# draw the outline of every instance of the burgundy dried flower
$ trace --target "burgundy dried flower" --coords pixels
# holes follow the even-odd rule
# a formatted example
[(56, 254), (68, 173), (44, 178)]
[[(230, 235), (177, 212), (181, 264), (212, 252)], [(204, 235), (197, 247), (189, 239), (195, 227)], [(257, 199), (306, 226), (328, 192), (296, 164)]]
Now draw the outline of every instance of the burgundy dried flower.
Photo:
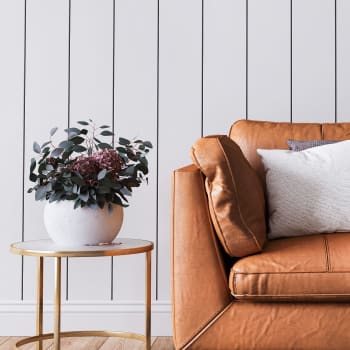
[(123, 167), (124, 163), (122, 159), (119, 155), (117, 151), (113, 149), (104, 149), (95, 153), (91, 156), (92, 160), (93, 158), (99, 166), (100, 170), (104, 169), (111, 170), (115, 173), (120, 171)]
[(95, 178), (99, 171), (99, 165), (97, 161), (90, 156), (80, 156), (82, 157), (78, 157), (70, 166), (70, 169), (77, 172), (78, 173), (86, 179), (91, 178)]

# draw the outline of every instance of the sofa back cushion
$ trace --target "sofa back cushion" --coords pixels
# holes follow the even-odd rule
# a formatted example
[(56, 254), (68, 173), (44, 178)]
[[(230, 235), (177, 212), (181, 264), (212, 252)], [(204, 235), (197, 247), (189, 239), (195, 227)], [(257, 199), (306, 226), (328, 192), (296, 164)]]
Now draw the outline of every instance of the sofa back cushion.
[(264, 184), (265, 183), (264, 168), (261, 160), (256, 151), (258, 148), (265, 149), (288, 149), (287, 139), (302, 140), (345, 140), (350, 139), (350, 123), (296, 123), (274, 122), (239, 120), (232, 125), (229, 134), (230, 138), (236, 142), (242, 150), (245, 156), (253, 168), (257, 171)]
[[(265, 182), (264, 167), (260, 158), (256, 151), (258, 148), (263, 149), (288, 149), (287, 139), (304, 140), (315, 140), (322, 139), (322, 125), (315, 123), (293, 123), (271, 122), (240, 120), (233, 124), (230, 130), (229, 136), (236, 142), (251, 165), (257, 172), (264, 184)], [(350, 131), (350, 125), (348, 130)]]
[(266, 238), (265, 207), (263, 187), (257, 175), (245, 158), (241, 150), (236, 143), (226, 136), (211, 136), (197, 140), (192, 149), (192, 160), (199, 167), (206, 177), (206, 188), (208, 195), (211, 218), (219, 238), (226, 252), (232, 257), (241, 257), (261, 251)]

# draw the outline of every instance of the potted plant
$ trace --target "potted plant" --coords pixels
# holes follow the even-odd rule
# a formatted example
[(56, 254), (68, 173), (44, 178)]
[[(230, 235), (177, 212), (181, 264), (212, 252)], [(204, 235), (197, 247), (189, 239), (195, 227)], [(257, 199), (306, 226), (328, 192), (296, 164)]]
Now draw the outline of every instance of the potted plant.
[[(115, 238), (121, 228), (123, 217), (123, 207), (128, 206), (127, 196), (131, 196), (133, 187), (139, 187), (143, 181), (147, 182), (148, 166), (147, 156), (152, 146), (151, 142), (138, 139), (130, 140), (120, 137), (115, 144), (114, 140), (114, 134), (107, 125), (98, 126), (90, 119), (86, 121), (78, 121), (79, 127), (71, 127), (64, 130), (68, 136), (58, 143), (54, 142), (53, 137), (57, 131), (56, 127), (51, 129), (49, 140), (40, 145), (35, 141), (32, 148), (39, 158), (32, 158), (30, 165), (30, 180), (36, 184), (28, 192), (35, 192), (35, 200), (47, 200), (44, 211), (44, 222), (48, 233), (54, 242), (61, 245), (73, 245), (109, 243)], [(112, 143), (104, 142), (105, 137), (113, 137)]]

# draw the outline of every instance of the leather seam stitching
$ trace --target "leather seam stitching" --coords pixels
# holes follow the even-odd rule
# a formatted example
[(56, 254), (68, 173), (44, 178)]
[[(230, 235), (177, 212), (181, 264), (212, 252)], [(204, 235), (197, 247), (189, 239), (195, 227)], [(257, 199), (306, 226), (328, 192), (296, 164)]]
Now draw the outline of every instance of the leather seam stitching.
[(327, 263), (327, 271), (330, 272), (331, 270), (331, 264), (329, 250), (329, 245), (327, 236), (325, 235), (324, 237), (326, 253)]
[(205, 325), (198, 329), (196, 333), (184, 346), (181, 350), (185, 350), (187, 349), (196, 341), (211, 327), (213, 323), (216, 323), (219, 318), (221, 318), (224, 313), (232, 306), (233, 302), (231, 302), (228, 304), (213, 316)]
[(234, 272), (233, 277), (233, 285), (234, 289), (233, 287), (234, 291), (234, 294), (237, 294), (236, 278), (236, 274)]
[(325, 270), (328, 271), (329, 271), (328, 266), (328, 261), (327, 250), (327, 246), (325, 237), (323, 237), (324, 252), (325, 260)]

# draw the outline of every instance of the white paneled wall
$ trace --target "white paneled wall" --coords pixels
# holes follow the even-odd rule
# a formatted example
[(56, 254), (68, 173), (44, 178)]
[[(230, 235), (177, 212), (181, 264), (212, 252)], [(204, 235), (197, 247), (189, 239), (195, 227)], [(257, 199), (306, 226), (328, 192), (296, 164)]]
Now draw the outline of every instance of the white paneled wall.
[[(134, 194), (130, 201), (130, 206), (125, 212), (124, 222), (120, 235), (126, 237), (137, 237), (156, 242), (157, 238), (157, 117), (157, 35), (158, 9), (156, 0), (116, 1), (116, 27), (115, 84), (115, 128), (117, 135), (132, 137), (136, 136), (142, 139), (151, 140), (154, 146), (149, 159), (149, 164), (151, 171), (149, 178), (149, 185), (135, 190)], [(113, 300), (141, 300), (144, 296), (144, 255), (126, 256), (114, 259), (113, 290)], [(156, 255), (154, 253), (152, 271), (153, 277), (153, 299), (156, 299)]]
[(290, 84), (291, 76), (290, 71), (291, 63), (290, 58), (291, 54), (290, 35), (290, 0), (249, 0), (248, 15), (248, 117), (257, 120), (290, 121)]
[(335, 7), (335, 0), (293, 0), (292, 37), (292, 67), (293, 71), (292, 78), (293, 92), (292, 90), (293, 121), (301, 122), (306, 120), (320, 122), (333, 122), (335, 119)]
[[(112, 125), (113, 119), (113, 11), (113, 1), (87, 0), (72, 0), (71, 4), (70, 59), (70, 126), (75, 125), (77, 121), (84, 119), (91, 118), (99, 125)], [(109, 300), (111, 295), (111, 257), (93, 258), (68, 259), (68, 300)], [(89, 273), (82, 273), (84, 270)], [(110, 141), (110, 137), (105, 138)]]
[[(26, 70), (25, 87), (24, 115), (16, 118), (23, 118), (25, 130), (25, 153), (24, 184), (23, 239), (29, 240), (47, 237), (42, 219), (44, 202), (34, 202), (32, 196), (25, 192), (32, 184), (29, 180), (29, 168), (30, 160), (33, 156), (32, 145), (34, 140), (41, 144), (49, 139), (49, 131), (54, 125), (60, 128), (59, 136), (63, 137), (63, 130), (67, 125), (67, 91), (68, 23), (68, 2), (60, 0), (29, 0), (26, 7), (26, 34), (25, 41), (26, 49), (25, 66)], [(36, 281), (33, 277), (33, 273), (36, 269), (36, 259), (24, 256), (23, 277), (23, 298), (26, 300), (35, 298), (36, 286)], [(53, 278), (54, 268), (53, 263), (50, 259), (45, 261), (45, 284), (44, 289), (45, 297), (53, 298)], [(65, 274), (63, 274), (63, 284), (65, 285)]]
[(203, 51), (203, 134), (225, 134), (234, 120), (242, 119), (246, 117), (246, 9), (246, 0), (207, 0), (204, 2)]
[(22, 263), (19, 257), (11, 256), (8, 252), (9, 243), (22, 239), (22, 220), (23, 169), (22, 165), (23, 153), (23, 108), (24, 54), (24, 8), (22, 0), (6, 1), (0, 1), (0, 41), (2, 49), (0, 69), (0, 119), (2, 123), (2, 134), (0, 138), (0, 145), (2, 152), (2, 162), (0, 176), (0, 181), (3, 185), (2, 192), (2, 200), (0, 205), (2, 228), (0, 236), (0, 275), (5, 283), (1, 283), (0, 294), (1, 299), (6, 300), (14, 299), (20, 300), (22, 293)]
[(170, 213), (171, 173), (173, 169), (189, 162), (189, 151), (192, 143), (201, 136), (202, 119), (201, 104), (201, 88), (202, 80), (201, 76), (202, 50), (202, 0), (189, 1), (185, 0), (161, 0), (159, 11), (160, 18), (159, 29), (159, 52), (160, 58), (159, 77), (159, 153), (158, 184), (159, 188), (158, 225), (158, 298), (163, 299), (169, 299), (170, 275)]
[[(150, 156), (150, 185), (135, 191), (130, 208), (126, 209), (121, 236), (142, 238), (154, 241), (156, 246), (153, 256), (153, 334), (160, 335), (171, 334), (170, 301), (170, 178), (172, 170), (188, 163), (190, 145), (203, 134), (227, 133), (231, 122), (242, 118), (279, 121), (318, 122), (350, 121), (350, 6), (348, 0), (50, 0), (0, 0), (0, 109), (3, 131), (0, 140), (2, 155), (0, 178), (3, 185), (0, 206), (2, 229), (0, 239), (0, 335), (33, 333), (35, 286), (35, 259), (10, 256), (8, 246), (13, 241), (46, 237), (42, 221), (43, 203), (37, 203), (26, 191), (29, 185), (28, 170), (34, 140), (45, 141), (51, 126), (59, 126), (61, 130), (79, 120), (91, 117), (97, 122), (113, 126), (117, 136), (138, 137), (152, 141), (155, 147)], [(67, 299), (64, 306), (63, 328), (79, 323), (82, 327), (111, 328), (115, 326), (142, 332), (142, 304), (144, 293), (144, 256), (132, 256), (120, 258), (76, 259), (64, 260), (63, 294)], [(48, 318), (50, 326), (53, 273), (53, 264), (49, 259), (45, 266), (45, 299), (49, 305)], [(19, 318), (24, 319), (19, 328)]]
[(337, 121), (342, 122), (350, 121), (350, 1), (346, 0), (338, 0), (336, 6), (337, 18), (336, 25), (336, 63), (337, 61), (336, 70), (336, 82), (337, 102), (336, 107), (337, 117)]

